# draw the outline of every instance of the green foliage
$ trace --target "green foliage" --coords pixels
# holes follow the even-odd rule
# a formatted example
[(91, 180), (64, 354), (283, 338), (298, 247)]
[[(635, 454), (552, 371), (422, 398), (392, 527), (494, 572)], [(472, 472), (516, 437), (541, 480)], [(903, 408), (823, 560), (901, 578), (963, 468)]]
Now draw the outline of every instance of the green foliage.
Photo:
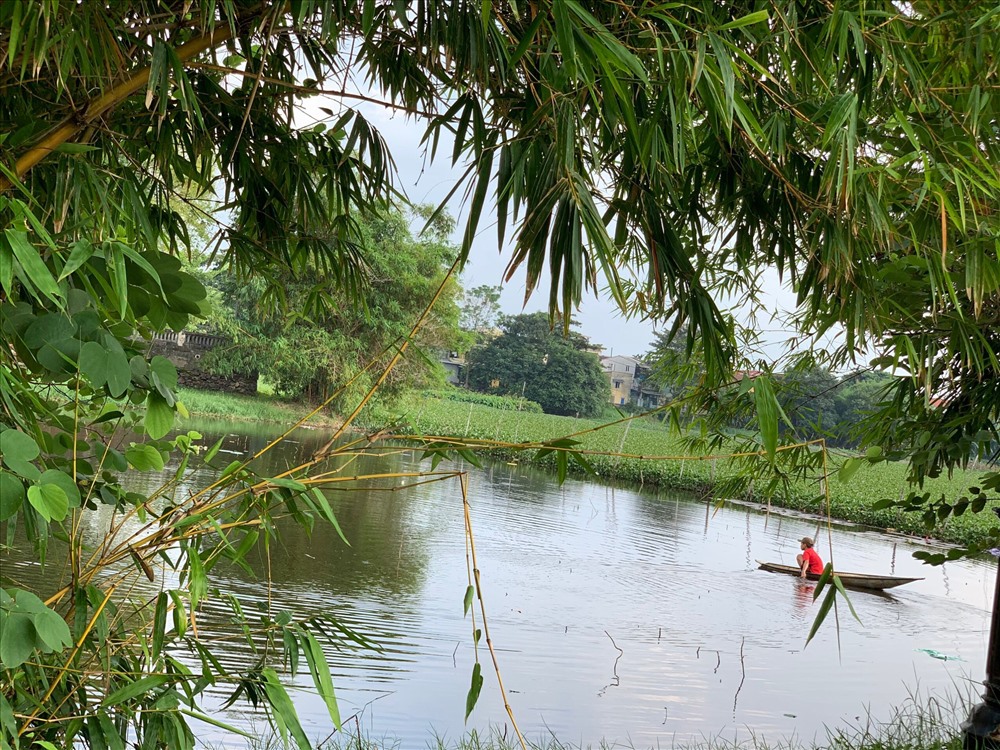
[(482, 285), (463, 291), (460, 322), (463, 329), (473, 334), (476, 344), (485, 344), (494, 335), (493, 331), (499, 321), (501, 313), (500, 300), (501, 290), (499, 286)]
[(446, 401), (452, 401), (462, 403), (477, 404), (503, 411), (508, 411), (538, 413), (543, 413), (543, 409), (538, 403), (525, 398), (505, 396), (499, 396), (476, 392), (458, 388), (450, 388), (425, 392), (421, 395)]
[(704, 363), (700, 353), (699, 343), (689, 325), (679, 324), (666, 331), (656, 331), (649, 351), (641, 358), (651, 365), (650, 380), (667, 391), (678, 395), (689, 391), (704, 377)]
[[(264, 281), (245, 283), (232, 273), (213, 272), (206, 282), (221, 293), (222, 306), (211, 318), (216, 330), (233, 338), (233, 346), (212, 350), (205, 358), (206, 367), (225, 373), (252, 367), (273, 384), (280, 397), (325, 401), (333, 391), (354, 377), (358, 378), (338, 403), (353, 403), (371, 385), (374, 373), (364, 373), (366, 367), (383, 353), (394, 354), (409, 334), (414, 321), (438, 291), (457, 252), (444, 235), (451, 223), (445, 218), (418, 238), (411, 237), (406, 217), (397, 211), (382, 218), (368, 218), (359, 224), (361, 235), (355, 252), (363, 264), (362, 281), (358, 289), (348, 293), (337, 278), (326, 275), (321, 268), (313, 268), (302, 274), (280, 273), (284, 304), (278, 309), (268, 302)], [(390, 398), (404, 389), (440, 383), (443, 379), (432, 351), (453, 349), (459, 338), (456, 282), (449, 281), (434, 308), (433, 316), (414, 343), (429, 351), (425, 356), (411, 355), (397, 366), (379, 391), (379, 398)], [(286, 308), (296, 311), (289, 316), (281, 311)]]
[(834, 393), (835, 408), (838, 416), (837, 442), (841, 445), (857, 446), (865, 421), (877, 412), (881, 403), (893, 384), (893, 379), (884, 373), (858, 372), (843, 377)]
[[(321, 511), (294, 500), (298, 491), (233, 465), (209, 494), (163, 510), (122, 486), (122, 473), (178, 462), (179, 476), (194, 457), (192, 435), (167, 436), (182, 408), (168, 374), (143, 361), (146, 338), (205, 313), (206, 290), (180, 261), (191, 240), (180, 205), (190, 196), (219, 196), (226, 217), (210, 255), (212, 267), (273, 310), (292, 299), (289, 315), (318, 324), (277, 354), (352, 352), (350, 328), (325, 328), (330, 299), (359, 301), (368, 282), (364, 224), (396, 197), (388, 148), (341, 82), (363, 77), (395, 107), (425, 118), (424, 143), (464, 165), (468, 203), (460, 257), (467, 258), (489, 196), (496, 196), (498, 244), (514, 225), (509, 277), (523, 268), (529, 294), (549, 274), (549, 310), (565, 327), (584, 290), (605, 285), (623, 309), (687, 325), (704, 363), (706, 389), (692, 411), (705, 420), (684, 448), (707, 453), (724, 443), (752, 449), (733, 478), (775, 497), (814, 477), (827, 452), (775, 445), (777, 402), (731, 381), (733, 369), (764, 369), (742, 362), (731, 319), (714, 301), (721, 294), (761, 306), (760, 269), (774, 266), (798, 296), (793, 322), (807, 338), (841, 332), (829, 366), (850, 367), (863, 352), (878, 351), (877, 369), (901, 373), (860, 439), (886, 459), (907, 459), (917, 484), (996, 455), (1000, 361), (997, 319), (1000, 132), (991, 61), (1000, 51), (1000, 17), (986, 0), (945, 7), (924, 2), (821, 3), (694, 0), (683, 4), (535, 2), (352, 0), (304, 0), (288, 4), (166, 0), (50, 1), (10, 0), (0, 3), (0, 399), (3, 456), (4, 524), (23, 531), (43, 560), (50, 542), (77, 549), (80, 517), (103, 503), (136, 517), (159, 512), (140, 548), (110, 545), (91, 568), (73, 553), (67, 586), (47, 607), (68, 622), (80, 648), (40, 651), (19, 611), (16, 646), (35, 649), (34, 662), (3, 671), (0, 742), (190, 747), (194, 740), (185, 722), (206, 686), (221, 678), (208, 643), (192, 637), (202, 578), (219, 559), (241, 559), (276, 510), (310, 525)], [(178, 619), (152, 660), (143, 648), (153, 644), (141, 604), (113, 602), (116, 582), (99, 573), (128, 559), (145, 576), (147, 559), (180, 542), (182, 586), (168, 592)], [(530, 393), (508, 358), (500, 392), (526, 396), (562, 413), (597, 411), (597, 380), (571, 347), (551, 345), (533, 364), (574, 378), (571, 392), (551, 378)], [(304, 735), (271, 664), (233, 679), (269, 707), (276, 725), (302, 746)], [(332, 91), (327, 122), (300, 128), (302, 98)], [(169, 644), (199, 654), (200, 675), (171, 659)], [(739, 416), (746, 431), (712, 430), (714, 414)], [(300, 390), (311, 376), (305, 358), (294, 363)], [(313, 275), (327, 284), (315, 294), (296, 284)], [(996, 498), (996, 473), (973, 485)], [(379, 322), (353, 311), (337, 325)], [(331, 387), (343, 385), (346, 371), (328, 367)], [(399, 344), (399, 331), (386, 330), (381, 342)], [(302, 641), (289, 638), (282, 649), (297, 653)]]
[(552, 329), (544, 312), (504, 317), (501, 322), (502, 334), (483, 347), (469, 353), (469, 381), (472, 388), (493, 395), (522, 396), (540, 404), (544, 411), (550, 414), (591, 416), (600, 412), (609, 399), (609, 386), (596, 355), (588, 351), (589, 343), (581, 334)]
[[(703, 459), (689, 453), (689, 439), (657, 421), (641, 420), (605, 427), (602, 420), (502, 411), (478, 404), (470, 406), (460, 403), (414, 397), (391, 409), (379, 411), (371, 416), (370, 429), (408, 422), (417, 434), (453, 437), (470, 441), (552, 444), (552, 435), (576, 435), (572, 449), (582, 454), (597, 476), (643, 486), (681, 489), (707, 496), (741, 498), (814, 514), (826, 512), (826, 499), (818, 490), (823, 472), (820, 452), (806, 448), (795, 451), (778, 451), (774, 468), (765, 462), (750, 476), (756, 479), (751, 485), (743, 478), (749, 467), (742, 459)], [(973, 471), (957, 472), (954, 477), (930, 480), (921, 496), (919, 513), (908, 512), (909, 507), (899, 507), (900, 498), (908, 498), (907, 465), (902, 462), (890, 462), (843, 452), (830, 454), (830, 511), (833, 517), (921, 536), (928, 535), (981, 551), (1000, 544), (992, 513), (973, 514), (971, 489), (978, 480)], [(524, 453), (511, 447), (489, 448), (489, 454), (503, 460), (527, 460)], [(721, 455), (746, 447), (738, 435), (721, 444), (714, 453)], [(969, 499), (969, 507), (945, 514), (937, 508), (963, 496)], [(559, 471), (553, 451), (533, 456), (542, 467)], [(567, 465), (567, 471), (585, 477), (593, 475), (588, 468), (574, 461)], [(837, 475), (852, 460), (854, 473), (844, 482)], [(776, 468), (785, 480), (770, 488), (767, 481)], [(927, 527), (923, 511), (933, 507), (936, 521)], [(984, 510), (1000, 506), (994, 498), (984, 499)], [(808, 472), (802, 468), (806, 457), (814, 459)]]
[(60, 651), (72, 644), (71, 633), (65, 621), (31, 592), (15, 589), (6, 590), (0, 589), (0, 666), (9, 670), (20, 666), (36, 652), (43, 654)]
[[(249, 421), (279, 424), (289, 424), (304, 418), (310, 413), (311, 408), (301, 404), (286, 402), (273, 397), (260, 394), (252, 397), (226, 393), (180, 389), (178, 395), (192, 415), (236, 421)], [(316, 413), (305, 424), (316, 426), (330, 426), (335, 422), (329, 417)]]

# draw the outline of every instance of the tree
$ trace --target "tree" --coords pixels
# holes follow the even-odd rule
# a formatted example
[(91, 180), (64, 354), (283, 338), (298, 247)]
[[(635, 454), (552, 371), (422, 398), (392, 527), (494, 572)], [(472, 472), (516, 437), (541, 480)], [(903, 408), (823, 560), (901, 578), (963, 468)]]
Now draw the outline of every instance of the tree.
[(463, 329), (475, 335), (477, 344), (485, 343), (492, 334), (501, 313), (500, 300), (501, 290), (500, 286), (481, 285), (463, 292), (463, 302), (461, 308), (461, 324)]
[(655, 331), (651, 348), (640, 358), (651, 367), (649, 379), (656, 385), (676, 394), (688, 393), (704, 376), (704, 363), (700, 351), (700, 346), (687, 325), (681, 324), (675, 329)]
[[(121, 472), (157, 467), (172, 451), (180, 461), (195, 460), (190, 437), (166, 438), (179, 406), (169, 365), (144, 359), (140, 339), (204, 313), (205, 289), (179, 264), (189, 237), (176, 205), (190, 195), (219, 199), (226, 214), (213, 259), (242, 282), (260, 279), (266, 299), (281, 304), (286, 276), (318, 269), (349, 291), (363, 283), (360, 217), (381, 214), (394, 196), (391, 155), (376, 129), (355, 105), (372, 97), (425, 123), (425, 143), (466, 167), (468, 214), (460, 255), (468, 256), (489, 195), (496, 195), (498, 243), (514, 224), (509, 278), (522, 268), (529, 293), (550, 273), (549, 313), (561, 313), (565, 331), (584, 290), (605, 286), (624, 309), (656, 319), (677, 318), (702, 345), (706, 392), (720, 405), (725, 394), (755, 410), (762, 472), (797, 454), (777, 449), (779, 419), (770, 376), (727, 387), (744, 362), (717, 296), (759, 299), (760, 269), (775, 266), (798, 294), (797, 324), (806, 338), (843, 330), (842, 345), (830, 351), (830, 369), (849, 367), (871, 350), (884, 371), (903, 372), (864, 436), (873, 456), (909, 459), (914, 481), (992, 454), (1000, 408), (997, 229), (1000, 100), (992, 92), (1000, 22), (993, 3), (872, 0), (827, 4), (780, 0), (692, 0), (688, 3), (440, 0), (307, 0), (251, 3), (204, 0), (110, 0), (100, 3), (7, 1), (0, 3), (0, 303), (5, 346), (0, 347), (1, 520), (20, 525), (42, 555), (48, 542), (78, 549), (77, 522), (99, 501), (134, 515), (151, 512), (146, 497), (121, 487)], [(277, 508), (308, 521), (328, 513), (304, 483), (308, 466), (287, 477), (257, 477), (244, 466), (181, 507), (165, 509), (141, 544), (109, 547), (101, 563), (142, 565), (168, 548), (183, 585), (109, 620), (116, 631), (103, 633), (116, 584), (74, 552), (67, 586), (43, 604), (26, 592), (0, 592), (1, 616), (16, 618), (18, 638), (5, 631), (0, 716), (0, 738), (65, 744), (93, 742), (109, 726), (142, 746), (191, 744), (183, 714), (156, 709), (175, 700), (196, 711), (200, 689), (220, 678), (202, 642), (203, 674), (188, 678), (162, 644), (190, 637), (208, 567), (245, 553)], [(269, 704), (299, 744), (307, 744), (272, 664), (233, 682)], [(305, 624), (268, 622), (265, 637), (316, 656)], [(317, 96), (327, 122), (300, 127), (302, 101)], [(372, 91), (344, 90), (343, 80), (369, 79)], [(1000, 477), (991, 471), (977, 487), (995, 493)], [(310, 664), (334, 712), (320, 662)], [(183, 614), (169, 633), (162, 625), (168, 612)], [(133, 425), (146, 432), (141, 440), (122, 437)], [(946, 500), (934, 507), (943, 518), (955, 504)]]
[[(317, 268), (302, 274), (281, 274), (285, 306), (297, 313), (286, 317), (277, 306), (268, 304), (263, 280), (241, 283), (234, 274), (222, 271), (211, 274), (207, 285), (220, 291), (224, 306), (213, 318), (216, 330), (233, 338), (233, 346), (215, 351), (206, 366), (222, 371), (237, 370), (252, 365), (286, 397), (326, 401), (333, 390), (354, 377), (354, 385), (336, 404), (352, 404), (370, 387), (377, 373), (362, 373), (373, 354), (387, 350), (406, 338), (414, 321), (444, 284), (431, 315), (414, 343), (433, 351), (456, 348), (460, 339), (457, 281), (445, 278), (457, 250), (446, 241), (452, 224), (447, 217), (416, 239), (411, 236), (406, 217), (398, 211), (383, 218), (373, 217), (362, 220), (357, 254), (364, 264), (363, 283), (354, 298)], [(424, 387), (444, 381), (432, 354), (424, 357), (411, 357), (397, 365), (379, 391), (379, 397), (388, 398), (406, 388)]]
[(545, 312), (502, 317), (500, 325), (502, 333), (487, 345), (470, 352), (470, 385), (476, 390), (497, 395), (523, 396), (540, 404), (546, 413), (563, 415), (590, 416), (598, 414), (608, 402), (610, 393), (607, 379), (602, 370), (597, 356), (588, 351), (589, 341), (579, 333), (571, 331), (567, 336), (553, 329)]
[(879, 406), (894, 385), (894, 379), (883, 373), (867, 371), (859, 371), (844, 376), (834, 394), (835, 404), (839, 420), (837, 443), (844, 446), (857, 446), (860, 438), (859, 430), (864, 430), (869, 419), (879, 411)]
[(839, 384), (839, 378), (827, 369), (808, 363), (802, 366), (788, 370), (776, 380), (776, 393), (778, 401), (797, 439), (813, 439), (832, 434), (840, 420), (837, 408), (836, 392)]

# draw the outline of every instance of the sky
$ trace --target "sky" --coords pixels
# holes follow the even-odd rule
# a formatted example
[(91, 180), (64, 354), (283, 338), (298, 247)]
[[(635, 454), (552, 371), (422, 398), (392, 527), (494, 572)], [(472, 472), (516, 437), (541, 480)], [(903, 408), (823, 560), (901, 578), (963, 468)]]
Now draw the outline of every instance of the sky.
[[(450, 167), (450, 144), (442, 143), (438, 150), (438, 157), (433, 164), (420, 145), (424, 127), (422, 123), (375, 105), (368, 104), (363, 107), (364, 114), (378, 127), (394, 155), (402, 187), (413, 202), (438, 205), (448, 195), (461, 175), (461, 169)], [(509, 245), (501, 252), (497, 245), (495, 205), (489, 199), (480, 220), (480, 229), (471, 251), (469, 260), (462, 274), (462, 286), (467, 289), (482, 285), (502, 285), (501, 305), (504, 313), (513, 314), (547, 310), (548, 294), (548, 279), (546, 275), (526, 303), (524, 270), (518, 271), (507, 285), (502, 282), (511, 254)], [(590, 291), (574, 315), (579, 324), (577, 329), (596, 343), (602, 345), (607, 353), (634, 355), (648, 352), (653, 335), (653, 326), (648, 322), (624, 319), (616, 305), (603, 295), (597, 297)], [(464, 191), (459, 191), (449, 202), (449, 212), (458, 219), (455, 242), (460, 243), (464, 224)]]
[[(425, 126), (423, 122), (377, 104), (351, 102), (381, 133), (395, 159), (400, 187), (412, 202), (438, 205), (454, 187), (462, 172), (461, 168), (452, 168), (450, 164), (451, 146), (442, 140), (434, 163), (420, 142)], [(655, 328), (648, 320), (626, 319), (603, 289), (600, 294), (585, 292), (580, 308), (573, 313), (579, 331), (604, 349), (605, 354), (640, 356), (649, 351)], [(509, 245), (501, 250), (497, 247), (495, 206), (490, 195), (483, 209), (479, 231), (461, 278), (462, 287), (469, 289), (481, 285), (501, 285), (511, 254)], [(755, 327), (761, 331), (762, 346), (755, 356), (773, 362), (787, 352), (787, 343), (792, 334), (778, 319), (795, 306), (794, 293), (780, 283), (775, 272), (764, 272), (763, 280), (764, 309), (774, 311), (773, 319), (755, 321)], [(502, 289), (501, 306), (506, 315), (547, 310), (548, 279), (544, 276), (530, 298), (525, 302), (525, 272), (521, 268)], [(321, 95), (302, 102), (303, 125), (335, 119), (321, 112), (322, 107), (339, 111), (341, 104)], [(460, 244), (464, 223), (464, 191), (460, 190), (448, 202), (448, 211), (458, 220), (454, 241)], [(746, 310), (736, 309), (737, 319), (746, 326), (751, 322)], [(377, 96), (377, 92), (360, 91), (367, 96)], [(508, 239), (514, 233), (506, 231)]]

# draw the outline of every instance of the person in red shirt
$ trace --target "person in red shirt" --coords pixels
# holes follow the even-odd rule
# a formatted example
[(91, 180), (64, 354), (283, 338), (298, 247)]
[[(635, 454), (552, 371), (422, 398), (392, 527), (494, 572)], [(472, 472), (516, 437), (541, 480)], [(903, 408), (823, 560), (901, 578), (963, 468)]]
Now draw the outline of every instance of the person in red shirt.
[(796, 559), (801, 571), (801, 577), (804, 578), (809, 574), (821, 575), (824, 569), (824, 565), (820, 557), (813, 547), (814, 545), (812, 538), (808, 537), (803, 537), (800, 541), (801, 554), (797, 555)]

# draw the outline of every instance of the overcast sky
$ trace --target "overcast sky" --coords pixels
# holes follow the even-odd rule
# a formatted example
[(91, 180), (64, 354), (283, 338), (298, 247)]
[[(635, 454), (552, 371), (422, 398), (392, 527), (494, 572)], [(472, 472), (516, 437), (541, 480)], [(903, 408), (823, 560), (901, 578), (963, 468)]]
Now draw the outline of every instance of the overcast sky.
[[(463, 171), (450, 167), (451, 146), (442, 140), (436, 161), (432, 164), (420, 142), (425, 126), (422, 121), (410, 119), (403, 114), (376, 104), (364, 103), (357, 107), (370, 122), (380, 130), (395, 160), (399, 176), (399, 185), (415, 203), (439, 204), (450, 192)], [(626, 319), (603, 290), (597, 297), (592, 292), (585, 294), (580, 310), (573, 312), (580, 331), (595, 343), (603, 346), (606, 354), (640, 355), (648, 351), (655, 331), (651, 323), (636, 319)], [(500, 285), (511, 255), (509, 245), (499, 252), (497, 245), (495, 204), (491, 193), (484, 207), (480, 223), (480, 230), (461, 280), (466, 289), (484, 284)], [(548, 278), (544, 277), (529, 300), (525, 303), (525, 277), (521, 268), (502, 289), (501, 304), (504, 312), (510, 314), (547, 310)], [(773, 361), (786, 352), (786, 343), (791, 335), (776, 319), (758, 320), (754, 322), (763, 340), (763, 347), (757, 356)], [(794, 307), (794, 294), (779, 284), (776, 273), (764, 274), (763, 285), (767, 308), (779, 314)], [(320, 107), (340, 108), (338, 103), (323, 97), (316, 97), (303, 102), (303, 120), (319, 122), (333, 119), (320, 112)], [(464, 222), (463, 207), (464, 191), (459, 191), (449, 202), (449, 212), (459, 221), (454, 242), (460, 243)], [(736, 312), (743, 325), (751, 323), (746, 315)]]

